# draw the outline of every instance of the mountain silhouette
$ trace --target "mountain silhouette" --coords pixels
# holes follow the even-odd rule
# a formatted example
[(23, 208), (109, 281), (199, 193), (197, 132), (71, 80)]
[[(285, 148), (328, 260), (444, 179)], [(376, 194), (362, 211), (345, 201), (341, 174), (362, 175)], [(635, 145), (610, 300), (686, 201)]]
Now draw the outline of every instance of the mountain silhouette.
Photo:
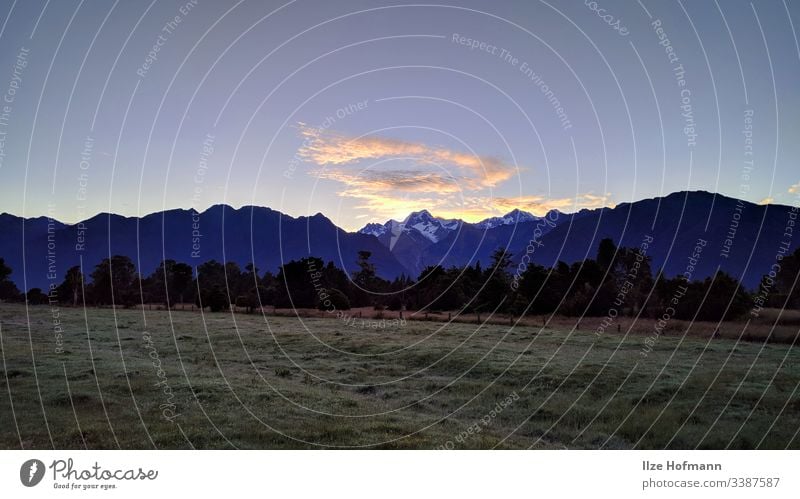
[[(672, 277), (687, 271), (687, 260), (700, 238), (707, 242), (692, 274), (692, 279), (701, 279), (713, 275), (718, 268), (732, 275), (750, 289), (757, 287), (763, 275), (769, 272), (781, 244), (787, 242), (792, 252), (800, 243), (799, 238), (786, 238), (784, 234), (792, 216), (797, 217), (797, 208), (780, 205), (760, 205), (705, 191), (681, 191), (662, 197), (620, 204), (613, 208), (584, 209), (570, 215), (553, 210), (544, 217), (529, 218), (513, 212), (505, 217), (507, 223), (498, 223), (498, 219), (490, 219), (474, 224), (463, 223), (434, 243), (413, 244), (409, 237), (406, 245), (395, 244), (392, 250), (413, 276), (428, 265), (457, 266), (471, 265), (479, 261), (485, 265), (489, 263), (491, 255), (499, 246), (512, 253), (512, 262), (517, 265), (525, 254), (534, 263), (550, 267), (561, 261), (572, 263), (595, 257), (600, 239), (610, 238), (619, 246), (638, 248), (645, 236), (653, 236), (648, 251), (655, 270), (662, 268), (667, 276)], [(386, 236), (379, 239), (388, 246)], [(519, 221), (510, 224), (509, 218)]]
[(276, 271), (282, 263), (314, 255), (351, 273), (357, 269), (358, 251), (371, 251), (371, 260), (380, 276), (389, 279), (405, 274), (415, 278), (427, 265), (458, 266), (489, 263), (492, 252), (501, 246), (510, 252), (515, 266), (523, 259), (549, 267), (560, 261), (571, 263), (595, 256), (600, 239), (610, 238), (619, 246), (637, 248), (646, 236), (653, 236), (648, 251), (656, 270), (660, 268), (670, 277), (683, 273), (699, 238), (707, 242), (691, 276), (695, 279), (706, 278), (719, 269), (728, 272), (752, 290), (771, 267), (781, 244), (788, 244), (792, 252), (800, 242), (784, 236), (791, 216), (797, 217), (797, 209), (780, 205), (760, 205), (702, 191), (685, 191), (658, 198), (620, 204), (613, 208), (585, 209), (571, 215), (555, 211), (539, 218), (520, 211), (476, 224), (436, 218), (426, 210), (413, 213), (404, 221), (370, 225), (355, 234), (342, 230), (322, 214), (295, 218), (265, 207), (215, 205), (201, 213), (177, 208), (136, 218), (104, 213), (72, 226), (43, 217), (25, 219), (4, 213), (0, 217), (0, 255), (14, 271), (11, 277), (20, 289), (43, 288), (60, 283), (67, 269), (81, 263), (87, 276), (102, 259), (117, 254), (130, 256), (143, 276), (151, 273), (164, 258), (195, 265), (211, 260), (236, 262), (242, 267), (252, 262), (262, 271)]
[(68, 225), (42, 217), (26, 219), (7, 214), (0, 215), (0, 255), (13, 270), (11, 278), (20, 289), (41, 288), (60, 283), (67, 269), (81, 263), (87, 277), (102, 259), (117, 254), (129, 256), (143, 275), (148, 275), (166, 258), (196, 266), (213, 259), (221, 262), (234, 261), (243, 267), (252, 262), (261, 271), (276, 271), (282, 263), (308, 256), (317, 256), (350, 272), (357, 268), (358, 251), (364, 250), (372, 252), (371, 260), (382, 277), (394, 278), (406, 270), (383, 244), (371, 236), (347, 232), (337, 227), (322, 214), (295, 218), (267, 208), (248, 206), (236, 209), (226, 205), (215, 205), (201, 213), (181, 209), (169, 210), (140, 217), (127, 217), (111, 214), (100, 214), (77, 224)]

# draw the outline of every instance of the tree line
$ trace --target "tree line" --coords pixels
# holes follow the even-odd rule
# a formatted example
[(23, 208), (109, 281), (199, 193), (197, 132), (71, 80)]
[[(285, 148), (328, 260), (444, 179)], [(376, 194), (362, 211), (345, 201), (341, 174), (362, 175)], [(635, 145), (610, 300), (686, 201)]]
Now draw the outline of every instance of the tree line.
[(800, 249), (782, 259), (780, 273), (765, 275), (758, 289), (748, 293), (733, 276), (720, 271), (706, 279), (689, 281), (681, 276), (669, 278), (660, 272), (653, 274), (651, 259), (636, 248), (617, 248), (611, 239), (600, 241), (595, 257), (571, 264), (559, 262), (552, 268), (534, 264), (512, 267), (512, 255), (502, 249), (497, 249), (484, 269), (480, 262), (462, 267), (428, 266), (415, 278), (403, 275), (392, 280), (379, 277), (367, 251), (358, 252), (357, 269), (349, 275), (333, 264), (316, 257), (301, 258), (281, 265), (276, 273), (262, 272), (250, 263), (243, 269), (235, 262), (207, 261), (196, 268), (173, 260), (164, 260), (152, 274), (142, 277), (130, 257), (118, 255), (102, 260), (86, 278), (77, 266), (67, 270), (61, 283), (45, 291), (37, 287), (21, 293), (10, 279), (12, 271), (0, 257), (0, 301), (23, 301), (35, 305), (55, 302), (63, 306), (134, 306), (138, 304), (161, 304), (167, 307), (189, 303), (214, 311), (224, 311), (234, 305), (252, 312), (262, 307), (289, 308), (316, 308), (332, 312), (357, 307), (396, 310), (450, 311), (523, 315), (557, 314), (571, 316), (639, 315), (645, 317), (661, 317), (667, 309), (675, 319), (713, 321), (734, 319), (764, 307), (800, 308), (800, 291), (793, 286), (800, 269)]

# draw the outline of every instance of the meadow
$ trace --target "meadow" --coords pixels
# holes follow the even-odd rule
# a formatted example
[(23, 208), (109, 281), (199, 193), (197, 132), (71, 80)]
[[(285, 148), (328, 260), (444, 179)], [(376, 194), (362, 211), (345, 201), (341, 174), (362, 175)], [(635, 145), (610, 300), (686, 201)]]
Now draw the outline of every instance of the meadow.
[[(472, 321), (421, 320), (420, 314), (400, 320), (345, 320), (329, 317), (247, 314), (243, 313), (96, 308), (59, 308), (0, 303), (0, 349), (3, 365), (0, 392), (0, 447), (8, 449), (79, 448), (359, 448), (464, 449), (777, 448), (800, 448), (800, 354), (791, 341), (769, 341), (765, 333), (742, 340), (742, 324), (690, 325), (677, 322), (663, 334), (651, 337), (646, 326), (609, 328), (599, 335), (588, 321), (575, 328), (555, 319), (543, 327), (537, 318), (509, 327), (509, 319), (490, 317)], [(797, 326), (785, 325), (781, 334), (787, 339)]]

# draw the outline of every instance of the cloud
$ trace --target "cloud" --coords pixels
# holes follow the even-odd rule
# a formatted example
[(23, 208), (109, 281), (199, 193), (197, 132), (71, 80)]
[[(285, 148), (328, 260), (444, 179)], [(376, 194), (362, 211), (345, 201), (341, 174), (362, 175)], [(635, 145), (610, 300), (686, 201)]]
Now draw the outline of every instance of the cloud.
[(370, 221), (383, 223), (389, 219), (402, 220), (410, 213), (425, 208), (437, 216), (444, 218), (460, 219), (469, 222), (477, 222), (493, 216), (504, 215), (516, 208), (541, 216), (554, 209), (570, 213), (584, 209), (614, 206), (609, 195), (601, 196), (589, 193), (567, 198), (549, 198), (542, 196), (498, 197), (468, 196), (462, 197), (453, 195), (432, 197), (391, 196), (357, 190), (339, 192), (341, 196), (356, 198), (360, 201), (355, 207), (366, 210), (371, 214)]
[(415, 170), (373, 170), (353, 171), (346, 168), (333, 167), (311, 170), (309, 173), (317, 178), (336, 181), (351, 189), (357, 189), (377, 192), (400, 191), (407, 193), (453, 193), (463, 190), (457, 178), (444, 176), (438, 173)]
[[(339, 192), (340, 196), (357, 200), (354, 209), (364, 210), (369, 213), (369, 222), (383, 223), (390, 219), (403, 220), (409, 213), (425, 208), (437, 214), (444, 213), (448, 206), (452, 205), (453, 198), (448, 196), (437, 197), (421, 196), (391, 196), (384, 194), (362, 190), (353, 189)], [(356, 229), (359, 227), (352, 226), (345, 228)]]
[(792, 185), (788, 188), (788, 192), (792, 194), (800, 193), (800, 182), (797, 183)]
[(766, 205), (771, 204), (774, 202), (774, 198), (772, 197), (767, 197), (765, 198), (764, 198), (757, 203), (760, 205)]
[[(383, 223), (389, 219), (403, 220), (411, 212), (426, 208), (438, 216), (474, 222), (493, 216), (504, 215), (516, 207), (542, 216), (552, 209), (567, 211), (608, 206), (610, 195), (581, 194), (567, 198), (552, 198), (536, 195), (509, 197), (494, 197), (491, 192), (518, 173), (518, 168), (495, 157), (469, 154), (440, 147), (377, 136), (353, 137), (299, 123), (298, 128), (303, 141), (297, 157), (316, 165), (307, 172), (315, 178), (340, 183), (339, 196), (355, 200), (354, 208), (368, 213), (369, 221)], [(363, 224), (365, 215), (357, 215), (353, 220)]]
[[(456, 183), (461, 190), (475, 190), (494, 187), (509, 179), (518, 171), (517, 167), (495, 157), (470, 154), (439, 147), (432, 147), (425, 144), (375, 136), (352, 137), (327, 130), (311, 127), (301, 123), (297, 126), (304, 141), (298, 153), (299, 158), (325, 168), (313, 172), (319, 175), (322, 171), (332, 170), (333, 179), (352, 185), (358, 183), (363, 187), (368, 178), (383, 189), (390, 188), (415, 192), (438, 192), (442, 185), (447, 185), (450, 191), (454, 191), (452, 184)], [(376, 167), (360, 172), (341, 167), (369, 160), (375, 162), (389, 159), (397, 159), (415, 162), (416, 169), (407, 171), (385, 170)], [(347, 174), (358, 179), (346, 179)], [(420, 177), (422, 181), (414, 181)]]

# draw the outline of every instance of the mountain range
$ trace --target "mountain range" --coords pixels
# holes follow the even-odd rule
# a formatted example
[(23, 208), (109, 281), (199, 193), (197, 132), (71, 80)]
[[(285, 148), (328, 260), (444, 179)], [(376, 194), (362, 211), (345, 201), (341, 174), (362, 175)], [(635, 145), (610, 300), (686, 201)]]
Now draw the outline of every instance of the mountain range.
[(0, 217), (0, 255), (14, 271), (11, 277), (21, 290), (60, 282), (67, 268), (81, 263), (87, 275), (101, 259), (117, 254), (130, 256), (144, 275), (151, 273), (164, 258), (198, 265), (211, 259), (236, 262), (242, 267), (251, 262), (262, 271), (276, 271), (282, 262), (316, 255), (350, 272), (357, 268), (358, 251), (368, 251), (379, 275), (390, 279), (403, 274), (415, 277), (428, 265), (489, 264), (491, 253), (499, 247), (507, 248), (516, 264), (523, 258), (549, 267), (560, 261), (570, 263), (594, 256), (600, 239), (611, 238), (619, 246), (638, 247), (646, 237), (653, 237), (648, 249), (654, 269), (662, 268), (669, 277), (685, 272), (699, 239), (705, 241), (700, 257), (693, 265), (693, 278), (705, 278), (720, 268), (742, 281), (749, 288), (755, 288), (774, 262), (781, 243), (794, 251), (800, 242), (790, 235), (798, 209), (781, 205), (759, 205), (704, 191), (681, 191), (662, 197), (620, 204), (613, 208), (584, 209), (570, 215), (554, 210), (541, 217), (520, 210), (474, 223), (436, 217), (426, 210), (415, 212), (402, 221), (390, 220), (383, 224), (369, 224), (357, 232), (346, 232), (322, 214), (296, 218), (265, 207), (215, 205), (200, 213), (193, 210), (174, 209), (135, 218), (103, 213), (76, 224), (66, 224), (43, 217), (25, 219), (4, 213)]
[[(357, 232), (374, 236), (391, 251), (411, 276), (417, 276), (426, 267), (433, 264), (462, 265), (476, 261), (469, 249), (476, 249), (486, 263), (486, 259), (496, 247), (505, 245), (514, 234), (516, 228), (522, 228), (524, 232), (532, 228), (531, 224), (545, 219), (527, 212), (516, 209), (502, 217), (492, 217), (477, 223), (469, 223), (456, 219), (445, 219), (434, 217), (426, 210), (411, 213), (404, 221), (389, 220), (383, 225), (371, 223)], [(496, 245), (487, 252), (480, 249), (484, 247), (484, 240), (489, 244)], [(551, 224), (544, 224), (545, 230), (549, 230)], [(556, 210), (546, 215), (558, 214)]]

